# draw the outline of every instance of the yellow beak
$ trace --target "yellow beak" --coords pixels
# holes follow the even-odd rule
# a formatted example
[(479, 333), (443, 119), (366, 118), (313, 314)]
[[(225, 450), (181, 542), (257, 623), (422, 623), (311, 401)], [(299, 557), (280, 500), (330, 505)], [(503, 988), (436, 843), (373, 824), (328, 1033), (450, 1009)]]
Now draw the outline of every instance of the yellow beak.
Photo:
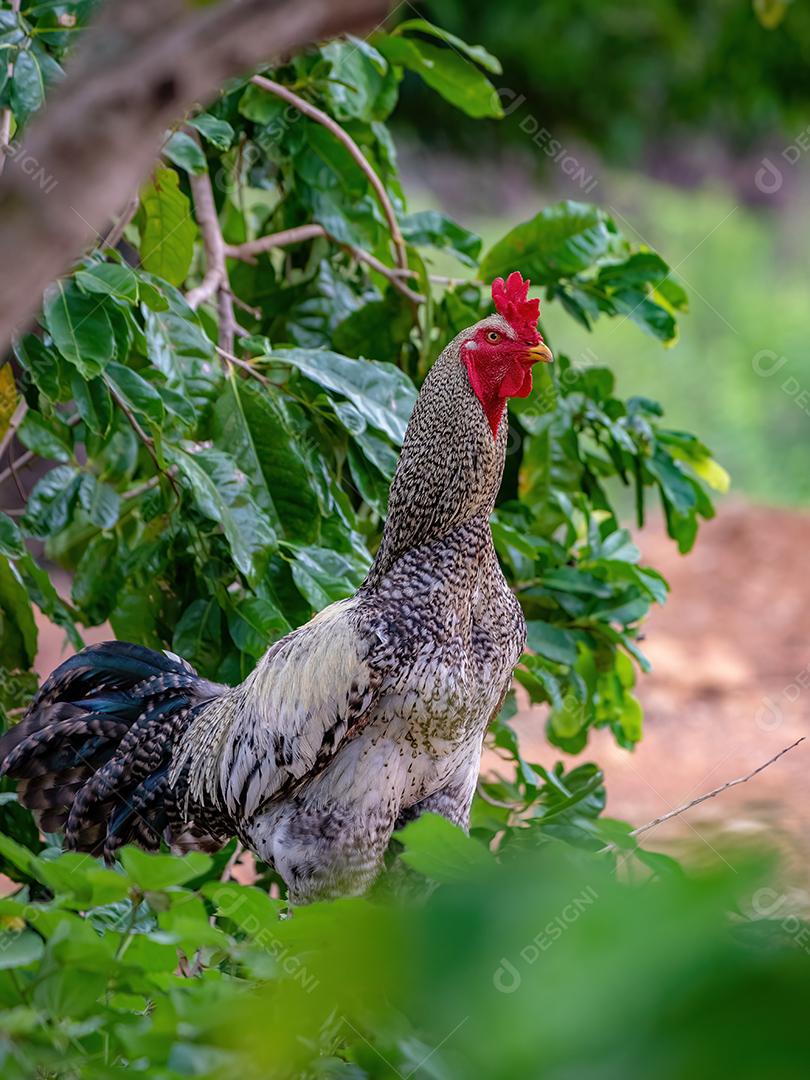
[(553, 355), (551, 351), (544, 342), (530, 348), (527, 352), (527, 359), (532, 363), (538, 362), (549, 363), (553, 362)]

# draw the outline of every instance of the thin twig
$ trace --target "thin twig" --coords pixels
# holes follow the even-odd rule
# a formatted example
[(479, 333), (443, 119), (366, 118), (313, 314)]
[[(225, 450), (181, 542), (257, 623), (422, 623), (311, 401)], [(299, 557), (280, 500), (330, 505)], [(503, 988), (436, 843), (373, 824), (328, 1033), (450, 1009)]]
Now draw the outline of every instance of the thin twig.
[(181, 497), (181, 493), (172, 471), (165, 471), (161, 466), (155, 448), (154, 441), (143, 429), (133, 412), (110, 379), (105, 377), (105, 383), (113, 399), (126, 418), (136, 435), (144, 445), (160, 475), (165, 476), (179, 502)]
[[(14, 461), (13, 470), (21, 469), (36, 457), (35, 453), (31, 450), (27, 450)], [(80, 414), (76, 413), (66, 418), (65, 422), (68, 426), (72, 427), (76, 425), (81, 421)], [(0, 473), (0, 485), (13, 476), (13, 472), (12, 467), (10, 466)]]
[(136, 193), (128, 202), (106, 236), (102, 246), (108, 248), (115, 249), (122, 238), (126, 228), (134, 216), (140, 204), (140, 195)]
[[(206, 273), (201, 284), (187, 294), (187, 301), (193, 309), (216, 294), (219, 320), (218, 333), (219, 344), (222, 348), (232, 352), (237, 327), (232, 296), (227, 272), (225, 244), (217, 212), (210, 176), (207, 169), (201, 173), (191, 173), (189, 179), (194, 201), (195, 215), (201, 231), (206, 258)], [(185, 131), (200, 145), (199, 133), (186, 124)]]
[(238, 245), (226, 245), (226, 254), (247, 262), (252, 260), (254, 256), (272, 249), (287, 246), (319, 237), (327, 237), (326, 228), (316, 222), (279, 231), (262, 237), (256, 240), (248, 241)]
[[(682, 814), (692, 808), (723, 793), (731, 788), (747, 782), (774, 763), (780, 758), (805, 740), (806, 736), (801, 736), (788, 746), (784, 748), (768, 760), (746, 775), (727, 782), (722, 785), (643, 825), (631, 831), (630, 836), (637, 837), (643, 834), (664, 822)], [(601, 849), (600, 853), (615, 849), (616, 845), (612, 843)]]
[[(7, 107), (0, 112), (0, 175), (2, 175), (5, 166), (6, 156), (6, 151), (10, 144), (11, 123), (12, 117), (11, 109)], [(13, 61), (9, 60), (7, 64), (7, 83), (10, 84), (13, 73)], [(10, 0), (10, 5), (12, 12), (18, 12), (20, 7), (20, 0)]]
[(15, 435), (27, 412), (28, 408), (27, 403), (21, 398), (12, 416), (7, 429), (0, 442), (0, 461), (13, 440)]
[(264, 386), (270, 386), (271, 382), (268, 378), (255, 369), (251, 364), (219, 346), (215, 346), (215, 350), (230, 364), (244, 371)]
[(284, 86), (263, 76), (255, 75), (251, 81), (268, 92), (288, 102), (306, 116), (328, 129), (346, 148), (371, 185), (379, 201), (387, 221), (395, 249), (397, 265), (403, 269), (407, 269), (408, 263), (406, 247), (393, 206), (382, 182), (359, 147), (343, 128), (325, 113)]
[(406, 269), (394, 269), (387, 266), (369, 252), (355, 246), (338, 241), (321, 225), (316, 222), (276, 232), (238, 245), (225, 245), (226, 255), (251, 263), (257, 254), (319, 237), (327, 238), (350, 253), (356, 260), (365, 263), (389, 280), (395, 289), (413, 303), (423, 303), (425, 298), (408, 287), (401, 279), (406, 276), (416, 276), (416, 272)]

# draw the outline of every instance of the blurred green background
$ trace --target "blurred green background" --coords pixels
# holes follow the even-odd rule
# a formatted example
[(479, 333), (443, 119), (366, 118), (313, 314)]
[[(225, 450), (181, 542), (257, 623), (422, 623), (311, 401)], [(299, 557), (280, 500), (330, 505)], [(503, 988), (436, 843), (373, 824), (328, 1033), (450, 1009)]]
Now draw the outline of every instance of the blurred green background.
[[(551, 344), (585, 363), (607, 363), (619, 374), (621, 392), (644, 394), (666, 402), (668, 420), (703, 435), (730, 472), (734, 491), (760, 503), (787, 505), (810, 504), (807, 446), (810, 435), (810, 312), (808, 308), (808, 206), (810, 147), (810, 8), (808, 4), (722, 0), (708, 4), (654, 0), (642, 6), (628, 0), (559, 2), (435, 0), (418, 6), (420, 13), (471, 41), (484, 43), (503, 62), (503, 74), (493, 79), (507, 114), (503, 120), (464, 125), (415, 78), (406, 77), (397, 130), (412, 206), (441, 206), (491, 241), (511, 223), (560, 198), (592, 200), (611, 212), (627, 235), (646, 242), (665, 256), (689, 293), (691, 312), (681, 323), (681, 341), (667, 352), (645, 340), (632, 325), (599, 323), (593, 334), (578, 330), (551, 304), (545, 326)], [(403, 18), (416, 13), (408, 3)]]

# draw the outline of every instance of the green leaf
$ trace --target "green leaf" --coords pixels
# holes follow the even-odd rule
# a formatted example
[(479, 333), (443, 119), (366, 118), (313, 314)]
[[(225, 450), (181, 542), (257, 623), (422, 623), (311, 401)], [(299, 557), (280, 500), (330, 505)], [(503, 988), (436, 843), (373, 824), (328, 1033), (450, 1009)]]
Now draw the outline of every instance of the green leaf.
[(141, 194), (141, 204), (144, 220), (140, 248), (143, 268), (174, 285), (181, 285), (188, 273), (192, 258), (197, 229), (188, 199), (179, 188), (178, 174), (172, 168), (160, 168), (155, 171), (154, 178), (143, 187)]
[(126, 302), (135, 303), (138, 299), (138, 280), (134, 272), (128, 266), (117, 263), (100, 263), (78, 271), (74, 274), (76, 282), (87, 292), (113, 296)]
[(0, 557), (0, 666), (13, 670), (17, 668), (26, 669), (34, 663), (37, 651), (37, 630), (29, 598), (16, 566), (4, 557)]
[(19, 529), (16, 523), (4, 513), (0, 512), (0, 554), (13, 559), (21, 556), (26, 552)]
[(178, 131), (173, 134), (163, 149), (163, 154), (176, 165), (190, 173), (197, 175), (207, 172), (207, 165), (205, 155), (198, 143), (186, 132)]
[(213, 674), (218, 667), (222, 656), (222, 633), (220, 608), (214, 599), (199, 599), (193, 601), (183, 613), (175, 626), (172, 642), (172, 650), (186, 659), (203, 674)]
[(123, 564), (118, 551), (118, 542), (114, 537), (98, 535), (89, 543), (80, 560), (74, 575), (71, 588), (71, 596), (74, 603), (81, 610), (88, 624), (98, 625), (108, 618), (116, 602), (118, 594), (124, 582)]
[(527, 643), (530, 648), (539, 655), (555, 662), (570, 665), (576, 662), (577, 656), (576, 637), (574, 633), (539, 620), (528, 620), (527, 625)]
[(165, 418), (165, 408), (159, 392), (138, 373), (120, 363), (110, 363), (107, 369), (107, 377), (115, 387), (119, 394), (130, 408), (160, 427)]
[(234, 128), (226, 121), (218, 118), (209, 113), (202, 113), (186, 121), (202, 134), (204, 138), (218, 150), (225, 151), (229, 149), (235, 136)]
[(301, 593), (317, 612), (330, 604), (351, 595), (358, 587), (368, 569), (368, 564), (364, 564), (353, 558), (330, 549), (313, 546), (295, 548), (293, 555), (292, 574), (296, 585)]
[(45, 297), (44, 314), (45, 325), (61, 355), (78, 369), (84, 379), (90, 379), (99, 374), (115, 352), (115, 342), (112, 327), (104, 309), (104, 301), (82, 292), (73, 280), (58, 282), (48, 290)]
[(38, 481), (29, 496), (23, 521), (24, 525), (34, 536), (45, 537), (61, 530), (68, 524), (76, 498), (81, 477), (77, 470), (68, 465), (59, 465), (51, 470)]
[(288, 632), (291, 628), (281, 609), (269, 599), (260, 597), (247, 597), (237, 602), (228, 613), (228, 627), (232, 639), (239, 649), (257, 658), (262, 656), (270, 644)]
[(120, 850), (119, 858), (127, 874), (143, 890), (157, 891), (185, 883), (204, 874), (211, 865), (211, 857), (199, 852), (190, 852), (181, 857), (161, 854), (150, 854), (131, 846), (126, 846)]
[(499, 118), (504, 115), (499, 98), (493, 86), (478, 68), (452, 49), (438, 47), (416, 38), (407, 38), (378, 33), (372, 36), (371, 43), (393, 64), (410, 69), (448, 101), (469, 115), (476, 118), (491, 117)]
[(50, 621), (64, 629), (73, 648), (78, 651), (85, 645), (77, 629), (70, 610), (57, 593), (49, 575), (36, 563), (30, 554), (26, 553), (17, 563), (17, 567), (25, 584), (29, 597)]
[(355, 120), (370, 122), (385, 119), (395, 106), (398, 89), (398, 81), (390, 70), (385, 58), (368, 42), (357, 45), (358, 39), (345, 41), (332, 41), (321, 47), (321, 53), (331, 64), (328, 88), (330, 112), (338, 121)]
[(514, 270), (518, 270), (536, 286), (554, 283), (560, 279), (573, 276), (591, 267), (596, 261), (609, 253), (617, 242), (616, 228), (610, 218), (595, 206), (565, 201), (542, 210), (530, 220), (515, 227), (486, 253), (481, 262), (480, 275), (485, 281), (500, 276), (505, 277)]
[(69, 429), (56, 413), (48, 422), (41, 414), (29, 409), (17, 433), (20, 440), (26, 448), (43, 458), (65, 463), (72, 458), (72, 441)]
[(252, 497), (247, 477), (230, 456), (219, 450), (213, 449), (200, 450), (192, 454), (180, 449), (172, 449), (171, 456), (189, 485), (194, 503), (202, 514), (221, 525), (229, 545), (235, 564), (251, 583), (256, 583), (262, 576), (269, 554), (277, 549), (276, 534), (268, 519)]
[(319, 536), (321, 510), (313, 471), (294, 431), (281, 396), (271, 389), (260, 391), (241, 380), (232, 379), (216, 406), (214, 417), (214, 438), (218, 447), (227, 447), (241, 469), (249, 479), (253, 496), (275, 530), (297, 540), (312, 541)]
[(415, 31), (435, 36), (446, 44), (459, 51), (493, 74), (502, 74), (502, 67), (499, 60), (481, 45), (470, 45), (462, 39), (437, 26), (423, 18), (416, 18), (400, 22), (393, 33), (399, 34), (409, 31)]
[(79, 415), (90, 431), (103, 437), (108, 433), (113, 420), (113, 401), (103, 377), (98, 377), (88, 380), (84, 379), (77, 370), (72, 370), (70, 381), (71, 390)]
[[(30, 334), (14, 342), (14, 353), (19, 363), (30, 375), (38, 390), (49, 400), (57, 401), (62, 393), (63, 373), (66, 366), (58, 352), (54, 348), (46, 346), (35, 334)], [(73, 367), (68, 369), (73, 373)]]
[(120, 511), (120, 499), (115, 489), (102, 482), (93, 474), (86, 473), (82, 476), (78, 491), (78, 498), (80, 504), (87, 514), (92, 523), (102, 529), (111, 529), (117, 523)]
[(11, 106), (19, 125), (24, 125), (32, 114), (41, 107), (45, 99), (45, 84), (42, 69), (37, 56), (30, 49), (22, 49), (17, 52), (11, 83)]
[(476, 266), (482, 243), (480, 236), (463, 228), (439, 211), (427, 210), (405, 215), (400, 221), (403, 237), (410, 243), (416, 246), (428, 246), (448, 250), (467, 266)]
[(0, 931), (0, 969), (4, 970), (19, 967), (26, 967), (38, 962), (44, 951), (44, 944), (42, 938), (32, 930), (25, 929), (21, 931)]
[(416, 397), (416, 392), (407, 376), (393, 365), (369, 360), (355, 360), (327, 350), (285, 349), (269, 353), (268, 358), (293, 366), (307, 378), (329, 391), (337, 393), (351, 401), (369, 423), (389, 435), (397, 444), (401, 444)]
[(436, 881), (449, 883), (467, 880), (492, 868), (493, 860), (484, 847), (446, 819), (435, 814), (429, 813), (422, 815), (395, 833), (395, 837), (404, 845), (405, 849), (400, 858), (420, 873)]

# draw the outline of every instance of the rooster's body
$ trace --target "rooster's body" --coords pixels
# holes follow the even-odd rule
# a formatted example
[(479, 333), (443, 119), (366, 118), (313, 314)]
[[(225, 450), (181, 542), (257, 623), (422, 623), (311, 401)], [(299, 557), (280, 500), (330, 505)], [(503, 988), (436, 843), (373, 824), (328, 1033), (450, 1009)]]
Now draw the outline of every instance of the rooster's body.
[(429, 809), (466, 828), (477, 777), (483, 734), (505, 695), (524, 643), (525, 621), (496, 559), (489, 522), (503, 471), (508, 426), (502, 416), (506, 399), (531, 389), (530, 364), (551, 357), (536, 332), (537, 309), (514, 274), (497, 295), (499, 312), (457, 336), (434, 364), (416, 403), (393, 484), (382, 543), (367, 579), (354, 596), (329, 607), (271, 647), (245, 682), (232, 689), (203, 680), (180, 658), (119, 642), (91, 647), (66, 661), (44, 684), (22, 722), (0, 741), (1, 768), (20, 779), (20, 800), (40, 812), (44, 829), (65, 828), (68, 846), (112, 855), (126, 841), (155, 849), (163, 836), (176, 848), (216, 849), (234, 834), (283, 876), (294, 902), (362, 892), (375, 877), (393, 829)]

